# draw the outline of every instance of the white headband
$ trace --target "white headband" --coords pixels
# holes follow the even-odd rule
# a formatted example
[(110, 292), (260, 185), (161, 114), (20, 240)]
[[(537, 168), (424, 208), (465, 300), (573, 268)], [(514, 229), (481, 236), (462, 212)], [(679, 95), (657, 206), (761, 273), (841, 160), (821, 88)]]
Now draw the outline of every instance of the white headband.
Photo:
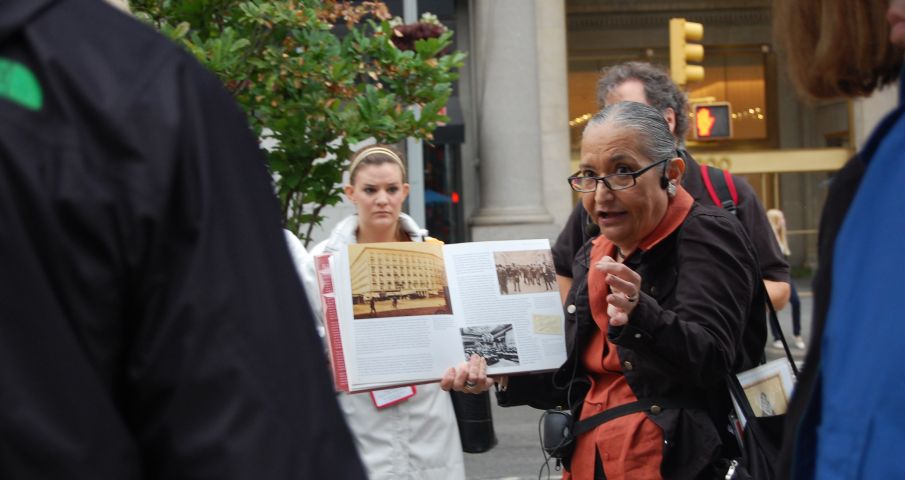
[(363, 149), (359, 154), (355, 156), (351, 163), (349, 171), (353, 173), (363, 159), (372, 154), (378, 153), (383, 154), (388, 156), (399, 165), (404, 177), (406, 172), (405, 166), (399, 155), (393, 151), (387, 148), (379, 146), (374, 146)]
[(375, 146), (366, 148), (360, 152), (352, 159), (352, 163), (349, 167), (349, 174), (354, 174), (356, 169), (361, 162), (363, 160), (370, 155), (377, 153), (381, 153), (391, 158), (399, 167), (402, 171), (402, 177), (405, 178), (405, 165), (397, 153), (385, 147)]

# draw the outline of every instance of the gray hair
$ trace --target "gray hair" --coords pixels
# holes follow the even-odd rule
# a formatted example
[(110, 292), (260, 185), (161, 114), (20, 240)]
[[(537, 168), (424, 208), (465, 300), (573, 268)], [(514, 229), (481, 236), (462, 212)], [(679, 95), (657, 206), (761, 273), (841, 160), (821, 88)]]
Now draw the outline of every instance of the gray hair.
[(630, 61), (602, 69), (600, 78), (597, 85), (597, 96), (598, 108), (602, 108), (606, 103), (606, 98), (610, 92), (628, 80), (636, 80), (642, 83), (648, 104), (660, 111), (661, 115), (670, 107), (675, 113), (675, 136), (678, 140), (680, 145), (684, 145), (684, 139), (689, 127), (687, 95), (674, 83), (663, 68), (644, 62)]
[(676, 147), (676, 139), (669, 130), (668, 124), (660, 112), (651, 106), (642, 103), (625, 101), (613, 104), (605, 107), (590, 119), (585, 128), (585, 132), (593, 126), (602, 125), (633, 130), (638, 136), (643, 153), (653, 162), (675, 158), (677, 154)]

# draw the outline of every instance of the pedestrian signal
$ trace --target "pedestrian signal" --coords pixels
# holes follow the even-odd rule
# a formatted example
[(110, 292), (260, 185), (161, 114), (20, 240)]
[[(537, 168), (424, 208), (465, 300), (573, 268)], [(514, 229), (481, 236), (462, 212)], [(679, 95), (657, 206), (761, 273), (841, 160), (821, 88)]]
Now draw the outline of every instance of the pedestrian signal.
[(699, 140), (707, 140), (728, 139), (732, 137), (731, 120), (731, 108), (729, 102), (714, 102), (716, 103), (695, 104), (693, 107), (693, 117), (692, 121), (694, 126), (695, 138)]
[(688, 42), (700, 42), (703, 37), (703, 27), (702, 23), (688, 22), (683, 18), (671, 18), (669, 25), (670, 73), (672, 80), (678, 85), (685, 85), (689, 82), (704, 80), (704, 67), (700, 65), (689, 65), (690, 62), (702, 63), (704, 56), (704, 48), (702, 44)]

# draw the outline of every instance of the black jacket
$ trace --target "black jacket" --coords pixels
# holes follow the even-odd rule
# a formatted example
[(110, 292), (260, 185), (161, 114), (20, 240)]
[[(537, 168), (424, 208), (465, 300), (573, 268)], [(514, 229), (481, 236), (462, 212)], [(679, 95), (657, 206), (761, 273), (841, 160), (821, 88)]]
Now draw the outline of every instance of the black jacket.
[[(743, 329), (753, 326), (758, 329), (760, 354), (766, 339), (766, 326), (761, 320), (764, 316), (763, 291), (752, 246), (740, 224), (726, 211), (696, 204), (682, 226), (648, 251), (632, 254), (625, 263), (642, 276), (642, 291), (639, 302), (625, 327), (609, 327), (607, 335), (616, 346), (625, 376), (634, 394), (640, 399), (669, 399), (687, 404), (693, 408), (666, 410), (657, 415), (647, 414), (663, 431), (665, 443), (661, 470), (665, 478), (687, 479), (710, 476), (709, 466), (720, 457), (732, 454), (723, 450), (722, 445), (731, 439), (724, 432), (730, 406), (724, 380), (727, 373), (748, 368), (754, 364), (741, 342)], [(539, 408), (579, 406), (586, 390), (580, 358), (589, 338), (600, 333), (590, 314), (587, 283), (591, 242), (587, 242), (577, 254), (573, 267), (573, 285), (566, 302), (566, 332), (568, 360), (555, 374), (512, 377), (507, 391), (497, 393), (502, 406), (526, 404)], [(572, 389), (570, 402), (568, 384), (571, 377), (580, 380)]]
[(4, 64), (0, 96), (0, 479), (232, 479), (365, 478), (351, 438), (337, 407), (312, 316), (283, 238), (277, 204), (262, 155), (243, 115), (218, 80), (181, 49), (132, 18), (97, 0), (6, 0), (0, 3), (0, 58)]

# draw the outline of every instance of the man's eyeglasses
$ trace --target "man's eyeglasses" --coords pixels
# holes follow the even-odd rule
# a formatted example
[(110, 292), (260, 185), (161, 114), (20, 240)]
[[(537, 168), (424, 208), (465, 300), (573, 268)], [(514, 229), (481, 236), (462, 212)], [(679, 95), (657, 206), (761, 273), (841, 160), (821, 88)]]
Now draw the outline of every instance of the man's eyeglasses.
[(669, 159), (664, 159), (633, 172), (629, 173), (620, 173), (597, 177), (593, 176), (583, 176), (578, 174), (568, 177), (568, 181), (571, 188), (575, 191), (581, 193), (595, 192), (599, 182), (603, 182), (607, 188), (613, 191), (623, 190), (635, 186), (637, 177), (658, 165), (667, 161)]

